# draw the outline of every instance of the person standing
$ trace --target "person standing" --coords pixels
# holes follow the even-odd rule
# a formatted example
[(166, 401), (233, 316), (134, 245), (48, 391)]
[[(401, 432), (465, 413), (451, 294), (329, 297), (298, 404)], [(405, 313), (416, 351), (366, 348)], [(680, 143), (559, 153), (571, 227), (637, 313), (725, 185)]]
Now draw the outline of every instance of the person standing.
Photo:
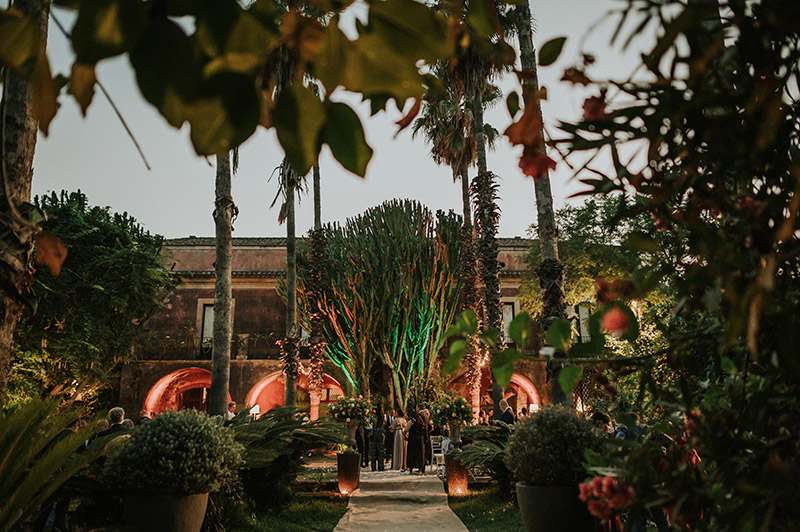
[(396, 415), (392, 424), (393, 437), (392, 470), (396, 470), (405, 471), (406, 467), (406, 437), (404, 430), (407, 424), (403, 414), (402, 410), (398, 410)]
[(410, 473), (413, 473), (415, 468), (423, 475), (425, 471), (425, 426), (422, 418), (419, 412), (415, 410), (412, 418), (406, 427), (405, 431), (408, 437), (406, 460), (407, 467)]
[(376, 411), (375, 418), (373, 421), (373, 429), (370, 436), (370, 445), (369, 449), (370, 465), (371, 471), (384, 471), (384, 438), (385, 416), (383, 412), (382, 406), (379, 405)]
[(233, 419), (236, 415), (236, 407), (237, 405), (235, 401), (230, 401), (228, 404), (228, 409), (226, 413), (226, 420), (229, 421)]
[(499, 404), (500, 408), (503, 411), (499, 420), (510, 425), (515, 422), (515, 417), (512, 409), (506, 400), (502, 399)]

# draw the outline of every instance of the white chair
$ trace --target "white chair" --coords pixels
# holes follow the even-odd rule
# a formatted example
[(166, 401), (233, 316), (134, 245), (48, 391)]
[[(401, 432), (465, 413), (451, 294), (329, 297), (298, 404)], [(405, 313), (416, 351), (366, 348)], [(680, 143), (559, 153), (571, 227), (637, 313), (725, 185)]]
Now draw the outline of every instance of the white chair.
[(432, 464), (436, 469), (437, 476), (442, 476), (444, 469), (444, 456), (442, 446), (442, 436), (431, 436), (430, 438), (432, 453)]

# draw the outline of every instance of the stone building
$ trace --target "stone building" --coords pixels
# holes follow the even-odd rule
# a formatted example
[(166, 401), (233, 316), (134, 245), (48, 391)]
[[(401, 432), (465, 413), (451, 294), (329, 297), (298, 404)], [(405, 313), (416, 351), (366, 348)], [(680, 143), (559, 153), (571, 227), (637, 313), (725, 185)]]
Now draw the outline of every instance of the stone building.
[[(165, 306), (148, 320), (149, 340), (137, 353), (137, 361), (126, 364), (122, 370), (120, 386), (120, 404), (131, 412), (143, 409), (156, 413), (168, 408), (207, 408), (207, 392), (210, 385), (210, 367), (214, 287), (214, 239), (192, 237), (166, 240), (163, 252), (169, 264), (183, 282), (165, 300)], [(230, 396), (241, 409), (258, 405), (261, 413), (283, 402), (283, 378), (280, 371), (279, 349), (275, 341), (283, 336), (285, 329), (285, 305), (278, 292), (279, 279), (283, 274), (286, 250), (284, 238), (234, 238), (232, 259), (233, 328), (232, 332)], [(504, 322), (508, 323), (520, 311), (519, 292), (522, 276), (527, 268), (523, 257), (531, 244), (530, 240), (518, 238), (499, 239), (499, 255)], [(506, 395), (513, 406), (535, 408), (549, 399), (542, 362), (536, 359), (519, 361)], [(343, 393), (343, 377), (333, 365), (326, 365), (322, 403), (330, 402)], [(298, 383), (298, 406), (308, 405), (307, 382), (304, 359)], [(456, 375), (451, 384), (452, 389), (465, 393), (464, 375)], [(490, 398), (488, 367), (484, 376), (484, 399)], [(308, 351), (301, 346), (301, 359)]]

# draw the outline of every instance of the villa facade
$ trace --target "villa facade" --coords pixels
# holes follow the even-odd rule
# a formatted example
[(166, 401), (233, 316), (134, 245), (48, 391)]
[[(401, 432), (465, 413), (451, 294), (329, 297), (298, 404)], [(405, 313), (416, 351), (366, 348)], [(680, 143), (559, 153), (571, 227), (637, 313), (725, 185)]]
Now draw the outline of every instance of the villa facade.
[[(182, 283), (164, 299), (164, 306), (146, 322), (151, 339), (136, 353), (137, 361), (124, 365), (120, 379), (120, 404), (131, 411), (142, 409), (157, 413), (167, 408), (206, 408), (209, 385), (214, 291), (214, 238), (191, 237), (166, 240), (163, 255)], [(279, 281), (283, 275), (286, 257), (285, 238), (233, 238), (232, 262), (233, 325), (232, 330), (230, 396), (242, 408), (258, 405), (262, 412), (283, 403), (283, 380), (276, 341), (284, 335), (286, 307), (279, 294)], [(519, 238), (501, 238), (499, 242), (500, 277), (504, 319), (507, 324), (520, 310), (520, 284), (527, 267), (524, 257), (531, 244), (531, 240)], [(549, 400), (543, 362), (534, 358), (519, 362), (506, 395), (513, 406), (535, 408)], [(330, 402), (343, 393), (343, 378), (338, 369), (331, 365), (325, 368), (325, 390), (321, 403)], [(301, 372), (298, 384), (298, 403), (307, 404), (308, 398), (305, 372), (307, 349), (301, 346)], [(455, 375), (450, 386), (455, 391), (466, 393), (463, 375)], [(490, 399), (488, 367), (484, 375), (485, 399)], [(529, 354), (535, 354), (539, 349), (533, 345)]]

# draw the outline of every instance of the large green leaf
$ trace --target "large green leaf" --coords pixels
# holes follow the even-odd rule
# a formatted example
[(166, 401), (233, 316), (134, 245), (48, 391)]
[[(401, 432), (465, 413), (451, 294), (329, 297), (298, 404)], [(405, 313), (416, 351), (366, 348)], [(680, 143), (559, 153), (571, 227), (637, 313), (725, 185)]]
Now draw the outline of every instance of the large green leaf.
[(527, 312), (522, 312), (515, 317), (509, 325), (509, 335), (519, 349), (525, 349), (529, 344), (532, 339), (530, 317)]
[(274, 109), (272, 115), (278, 138), (294, 171), (299, 175), (305, 175), (316, 162), (319, 148), (318, 139), (321, 131), (326, 121), (325, 108), (317, 95), (310, 89), (297, 82), (283, 89), (279, 96)]
[(569, 321), (565, 319), (555, 320), (545, 333), (547, 339), (555, 348), (566, 352), (569, 348), (572, 331), (571, 325)]
[(191, 39), (174, 23), (164, 19), (155, 19), (144, 29), (138, 43), (129, 53), (129, 57), (136, 74), (138, 85), (144, 97), (158, 109), (171, 126), (178, 128), (188, 119), (188, 112), (186, 108), (197, 95), (197, 89), (201, 80), (202, 72)]
[(373, 151), (366, 142), (362, 125), (357, 115), (348, 105), (341, 103), (331, 103), (328, 108), (327, 119), (321, 135), (321, 141), (329, 145), (335, 158), (348, 170), (363, 178), (372, 155)]
[(319, 52), (313, 68), (315, 76), (325, 85), (329, 93), (340, 85), (351, 91), (361, 93), (367, 98), (374, 96), (394, 98), (401, 109), (407, 99), (420, 96), (424, 91), (423, 79), (417, 66), (418, 61), (423, 60), (429, 63), (449, 55), (450, 47), (447, 36), (445, 19), (424, 4), (411, 0), (389, 0), (371, 4), (368, 26), (358, 24), (359, 38), (351, 42), (338, 27), (338, 19), (334, 17), (324, 32)]
[(27, 76), (31, 75), (38, 56), (40, 45), (40, 34), (34, 21), (17, 10), (13, 8), (9, 10), (0, 10), (0, 65), (9, 67)]
[(453, 374), (460, 367), (461, 361), (466, 354), (467, 350), (467, 344), (465, 340), (456, 340), (451, 344), (449, 357), (442, 370), (445, 375)]
[(204, 8), (197, 21), (197, 30), (195, 35), (203, 51), (210, 57), (216, 57), (228, 54), (243, 54), (252, 55), (265, 59), (277, 44), (278, 40), (278, 29), (273, 26), (271, 18), (261, 17), (253, 12), (243, 10), (237, 1), (229, 0), (221, 0), (213, 3), (200, 3)]
[(574, 388), (580, 380), (582, 369), (580, 366), (566, 366), (561, 369), (559, 376), (559, 384), (565, 395), (569, 396)]
[[(72, 42), (79, 62), (87, 64), (94, 64), (102, 59), (123, 53), (131, 48), (137, 41), (145, 23), (146, 7), (144, 3), (133, 0), (82, 0), (75, 25), (72, 30)], [(167, 49), (163, 51), (168, 54), (171, 50)]]
[(509, 383), (514, 371), (514, 361), (523, 358), (523, 355), (514, 349), (506, 349), (493, 357), (490, 365), (496, 380), (501, 387), (505, 388)]
[(191, 141), (198, 154), (207, 155), (223, 153), (239, 145), (252, 135), (258, 125), (260, 114), (260, 103), (250, 77), (241, 74), (229, 73), (215, 76), (201, 85), (201, 91), (197, 98), (186, 106), (187, 118), (191, 126)]
[(494, 3), (487, 0), (469, 0), (467, 18), (471, 27), (480, 35), (485, 37), (496, 33), (495, 25), (493, 23)]
[(549, 66), (557, 60), (561, 53), (567, 37), (559, 37), (547, 41), (541, 48), (539, 55), (539, 66)]

